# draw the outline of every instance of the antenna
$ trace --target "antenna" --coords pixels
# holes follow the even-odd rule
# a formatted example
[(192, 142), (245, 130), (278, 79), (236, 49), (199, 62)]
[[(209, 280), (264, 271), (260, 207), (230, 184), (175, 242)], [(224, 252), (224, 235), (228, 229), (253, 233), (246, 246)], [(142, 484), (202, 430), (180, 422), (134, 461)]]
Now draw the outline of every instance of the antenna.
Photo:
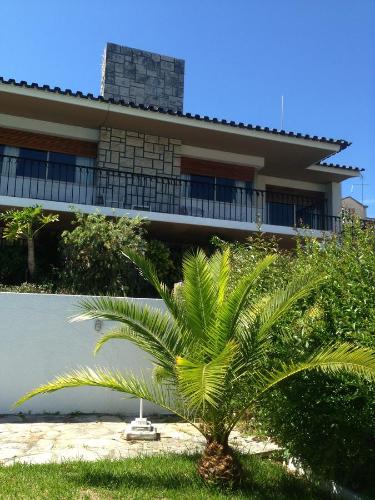
[(364, 181), (364, 175), (360, 171), (361, 183), (359, 184), (352, 184), (351, 187), (351, 193), (355, 192), (354, 191), (354, 187), (360, 187), (361, 189), (361, 200), (362, 206), (364, 203), (364, 188), (368, 186), (369, 186), (369, 184), (365, 184)]
[(282, 95), (281, 98), (281, 130), (285, 129), (284, 128), (284, 95)]

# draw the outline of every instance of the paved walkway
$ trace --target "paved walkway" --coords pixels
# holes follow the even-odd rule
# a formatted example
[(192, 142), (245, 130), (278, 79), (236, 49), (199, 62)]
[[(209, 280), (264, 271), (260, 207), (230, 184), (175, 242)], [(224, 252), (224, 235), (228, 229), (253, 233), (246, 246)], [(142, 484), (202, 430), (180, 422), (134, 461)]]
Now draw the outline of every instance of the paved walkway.
[[(91, 461), (106, 458), (115, 459), (167, 452), (182, 453), (192, 453), (200, 451), (204, 445), (204, 440), (196, 430), (189, 424), (168, 420), (152, 419), (161, 435), (161, 440), (156, 442), (129, 442), (125, 440), (125, 434), (126, 424), (131, 420), (124, 417), (94, 414), (96, 415), (44, 415), (38, 416), (30, 415), (0, 415), (0, 465), (10, 465), (15, 462), (30, 463), (43, 463), (82, 459)], [(251, 437), (241, 436), (238, 432), (234, 431), (231, 436), (231, 444), (245, 453), (262, 453), (274, 451), (278, 447), (268, 441), (260, 441)]]

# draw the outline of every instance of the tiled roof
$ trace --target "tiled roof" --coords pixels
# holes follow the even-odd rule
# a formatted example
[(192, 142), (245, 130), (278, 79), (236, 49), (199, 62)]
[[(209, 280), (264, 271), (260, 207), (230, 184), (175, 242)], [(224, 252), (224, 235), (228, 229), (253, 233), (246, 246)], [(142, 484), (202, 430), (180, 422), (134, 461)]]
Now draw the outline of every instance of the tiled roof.
[(336, 164), (323, 162), (319, 162), (318, 165), (327, 167), (341, 169), (357, 171), (364, 171), (365, 169), (363, 168), (361, 169), (358, 167), (351, 166), (345, 165)]
[(262, 127), (258, 125), (246, 124), (239, 122), (224, 120), (226, 119), (211, 118), (207, 116), (202, 116), (198, 114), (185, 113), (178, 111), (169, 110), (159, 107), (151, 105), (147, 106), (126, 101), (121, 100), (116, 102), (114, 99), (106, 99), (102, 96), (95, 96), (90, 93), (85, 94), (80, 91), (73, 92), (69, 89), (62, 90), (60, 87), (51, 87), (48, 85), (41, 86), (36, 83), (29, 84), (25, 81), (16, 82), (14, 79), (5, 79), (0, 76), (0, 83), (45, 91), (57, 94), (72, 96), (90, 100), (116, 104), (122, 106), (130, 107), (153, 112), (178, 116), (188, 119), (192, 119), (202, 121), (233, 127), (252, 130), (296, 138), (305, 139), (326, 143), (331, 143), (340, 146), (340, 151), (352, 144), (345, 140), (314, 136), (307, 134), (298, 133), (266, 127)]

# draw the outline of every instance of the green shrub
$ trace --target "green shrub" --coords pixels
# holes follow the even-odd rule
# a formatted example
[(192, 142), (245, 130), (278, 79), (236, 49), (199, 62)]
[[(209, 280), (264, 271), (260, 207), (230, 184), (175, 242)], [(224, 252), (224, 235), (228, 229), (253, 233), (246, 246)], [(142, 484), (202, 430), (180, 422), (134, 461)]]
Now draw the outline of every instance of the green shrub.
[(75, 293), (89, 294), (124, 295), (136, 295), (139, 290), (139, 284), (142, 280), (138, 278), (134, 267), (122, 253), (128, 248), (144, 254), (147, 246), (145, 238), (144, 222), (137, 218), (133, 219), (125, 217), (113, 218), (108, 218), (100, 214), (92, 214), (88, 215), (76, 213), (73, 223), (75, 227), (70, 231), (66, 230), (62, 234), (59, 248), (61, 253), (63, 262), (61, 276), (61, 285)]
[(34, 293), (47, 294), (54, 293), (54, 285), (51, 283), (40, 284), (25, 282), (17, 285), (8, 285), (0, 283), (0, 292), (26, 293)]
[(259, 409), (258, 418), (262, 424), (263, 430), (285, 446), (289, 456), (298, 458), (304, 468), (310, 469), (316, 475), (331, 479), (351, 489), (360, 491), (374, 483), (373, 471), (375, 470), (375, 388), (347, 375), (337, 378), (310, 373), (299, 377), (278, 389), (264, 399)]
[(109, 218), (99, 214), (86, 215), (77, 213), (73, 222), (74, 229), (62, 233), (59, 248), (62, 259), (59, 288), (75, 293), (95, 295), (103, 294), (107, 295), (130, 296), (155, 296), (154, 290), (138, 273), (134, 266), (123, 254), (128, 249), (134, 250), (142, 254), (146, 254), (154, 264), (161, 279), (171, 286), (178, 276), (171, 251), (166, 244), (157, 240), (147, 240), (146, 223), (138, 218), (134, 219), (125, 217)]
[(35, 249), (35, 241), (41, 230), (53, 223), (58, 222), (59, 218), (59, 214), (48, 214), (44, 212), (42, 205), (35, 205), (35, 206), (13, 209), (0, 213), (0, 219), (4, 224), (2, 236), (5, 240), (12, 241), (25, 241), (27, 245), (27, 261), (28, 277), (31, 281), (35, 281), (37, 268)]
[[(286, 447), (290, 455), (298, 459), (315, 473), (354, 489), (374, 481), (372, 476), (375, 469), (375, 387), (349, 375), (334, 377), (310, 372), (282, 385), (264, 400), (257, 416), (262, 432), (266, 432)], [(265, 290), (277, 281), (287, 281), (291, 269), (312, 266), (319, 272), (324, 269), (327, 273), (327, 280), (316, 294), (290, 313), (274, 330), (274, 341), (281, 357), (291, 353), (304, 355), (323, 343), (339, 340), (344, 340), (375, 348), (375, 229), (362, 230), (359, 221), (347, 221), (342, 235), (320, 242), (310, 239), (299, 239), (296, 252), (286, 254), (274, 248), (280, 255), (269, 276), (259, 280), (257, 286)], [(259, 257), (273, 243), (257, 235), (243, 245), (232, 245), (235, 255), (238, 276)], [(286, 351), (279, 339), (285, 335), (290, 338)], [(297, 329), (290, 326), (297, 317)], [(317, 304), (312, 307), (312, 300)]]
[(0, 283), (10, 285), (19, 283), (26, 279), (27, 273), (26, 257), (27, 251), (25, 246), (18, 243), (10, 244), (3, 243), (0, 247)]
[(176, 250), (177, 249), (171, 250), (164, 242), (157, 240), (151, 240), (147, 242), (146, 257), (152, 261), (155, 266), (161, 281), (162, 281), (170, 287), (175, 283), (181, 279), (181, 267), (180, 263), (181, 259), (181, 253)]

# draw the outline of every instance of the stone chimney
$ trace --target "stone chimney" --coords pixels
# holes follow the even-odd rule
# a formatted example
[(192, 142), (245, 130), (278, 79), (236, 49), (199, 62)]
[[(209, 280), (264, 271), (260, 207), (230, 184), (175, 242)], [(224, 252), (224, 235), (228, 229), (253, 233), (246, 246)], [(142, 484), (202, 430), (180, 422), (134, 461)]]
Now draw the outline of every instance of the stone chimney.
[(107, 43), (103, 58), (101, 88), (101, 95), (108, 99), (131, 101), (137, 104), (152, 105), (175, 111), (183, 111), (184, 73), (184, 60), (127, 47), (111, 43)]

